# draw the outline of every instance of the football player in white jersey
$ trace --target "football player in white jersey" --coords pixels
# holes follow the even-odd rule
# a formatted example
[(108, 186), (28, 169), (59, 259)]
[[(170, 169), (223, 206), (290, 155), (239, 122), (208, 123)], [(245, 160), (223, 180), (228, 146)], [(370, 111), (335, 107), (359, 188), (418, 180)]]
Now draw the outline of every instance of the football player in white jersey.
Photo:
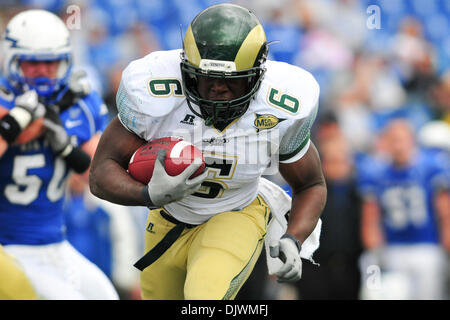
[[(298, 281), (301, 276), (301, 261), (299, 253), (302, 244), (315, 228), (326, 200), (326, 188), (317, 150), (308, 137), (317, 112), (319, 96), (319, 86), (311, 74), (300, 68), (284, 63), (266, 60), (268, 49), (266, 37), (262, 25), (251, 11), (233, 4), (218, 4), (205, 9), (196, 16), (187, 29), (182, 49), (154, 52), (129, 64), (123, 73), (117, 96), (118, 117), (112, 120), (102, 136), (92, 163), (90, 178), (91, 191), (98, 197), (123, 205), (146, 206), (152, 209), (149, 213), (146, 230), (146, 254), (134, 265), (141, 270), (142, 298), (147, 299), (233, 299), (251, 272), (262, 248), (271, 211), (269, 205), (257, 190), (262, 175), (279, 171), (293, 189), (293, 198), (287, 231), (272, 248), (271, 255), (282, 260), (282, 266), (277, 273), (278, 281)], [(164, 169), (164, 154), (158, 155), (153, 175), (147, 186), (135, 181), (127, 172), (129, 160), (138, 147), (150, 140), (169, 136), (180, 137), (194, 144), (204, 152), (206, 171), (196, 178), (188, 179), (200, 164), (195, 161), (178, 176), (168, 176)]]

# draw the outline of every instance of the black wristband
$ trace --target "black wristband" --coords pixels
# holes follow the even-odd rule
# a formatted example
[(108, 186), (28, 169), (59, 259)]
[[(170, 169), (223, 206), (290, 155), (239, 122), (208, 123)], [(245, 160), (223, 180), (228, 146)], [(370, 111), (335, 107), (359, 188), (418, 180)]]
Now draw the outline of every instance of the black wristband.
[(88, 169), (90, 165), (91, 157), (84, 151), (79, 147), (74, 147), (73, 149), (67, 156), (63, 157), (70, 168), (74, 170), (75, 172), (80, 174), (84, 172)]
[(11, 115), (7, 114), (1, 119), (0, 120), (0, 134), (3, 138), (8, 144), (12, 144), (16, 139), (22, 131), (20, 126), (19, 124)]
[(285, 238), (289, 238), (289, 239), (293, 240), (296, 245), (299, 252), (301, 251), (301, 245), (300, 241), (296, 239), (293, 235), (287, 233), (285, 234), (281, 237), (281, 239)]
[(153, 204), (153, 203), (150, 197), (150, 195), (148, 189), (148, 185), (146, 185), (141, 189), (141, 193), (145, 201), (144, 205), (150, 209), (158, 208)]

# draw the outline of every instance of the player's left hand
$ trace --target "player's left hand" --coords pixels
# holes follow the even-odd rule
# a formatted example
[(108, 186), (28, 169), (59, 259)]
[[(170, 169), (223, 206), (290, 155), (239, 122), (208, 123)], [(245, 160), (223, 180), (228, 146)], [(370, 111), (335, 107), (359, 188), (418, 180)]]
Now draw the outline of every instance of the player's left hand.
[(44, 125), (47, 129), (45, 136), (55, 154), (60, 154), (70, 143), (70, 139), (59, 117), (59, 113), (58, 106), (52, 105), (47, 107), (47, 110), (43, 121)]
[(84, 172), (89, 168), (91, 159), (89, 154), (87, 154), (82, 148), (71, 143), (71, 140), (59, 117), (59, 108), (55, 105), (47, 106), (47, 111), (45, 115), (43, 123), (47, 130), (45, 134), (45, 137), (54, 153), (58, 156), (62, 157), (66, 162), (68, 166), (76, 172), (80, 174)]
[(270, 251), (270, 256), (273, 258), (278, 258), (284, 263), (280, 269), (276, 274), (278, 278), (277, 281), (280, 282), (293, 282), (297, 281), (301, 279), (302, 271), (302, 264), (300, 256), (301, 245), (299, 241), (289, 234), (284, 234), (277, 243), (271, 243), (269, 247)]
[(62, 111), (70, 107), (76, 103), (77, 99), (87, 96), (91, 92), (91, 88), (89, 83), (87, 79), (87, 75), (86, 72), (82, 70), (74, 71), (69, 78), (68, 83), (68, 89), (57, 103), (61, 111)]
[(203, 164), (200, 158), (196, 157), (190, 165), (179, 174), (175, 176), (168, 175), (165, 169), (165, 164), (164, 166), (166, 155), (165, 150), (161, 149), (158, 152), (154, 168), (153, 174), (146, 189), (153, 205), (157, 207), (162, 207), (167, 204), (181, 199), (195, 192), (200, 188), (201, 184), (206, 178), (208, 174), (206, 170), (201, 174), (192, 179), (188, 178)]
[(90, 85), (87, 79), (87, 74), (86, 72), (82, 70), (78, 70), (78, 71), (73, 72), (70, 77), (68, 82), (69, 84), (69, 90), (73, 92), (76, 96), (82, 97), (87, 95), (90, 93), (91, 89)]

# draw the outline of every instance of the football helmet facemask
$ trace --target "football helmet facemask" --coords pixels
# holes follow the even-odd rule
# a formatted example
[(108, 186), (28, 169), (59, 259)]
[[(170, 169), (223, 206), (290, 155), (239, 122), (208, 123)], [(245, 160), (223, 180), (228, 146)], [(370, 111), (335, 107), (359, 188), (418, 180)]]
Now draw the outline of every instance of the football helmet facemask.
[[(243, 115), (247, 110), (251, 100), (258, 90), (265, 72), (264, 63), (267, 57), (268, 49), (265, 33), (263, 28), (256, 16), (249, 10), (234, 4), (218, 4), (205, 9), (196, 16), (189, 26), (184, 39), (181, 60), (181, 70), (184, 90), (189, 107), (193, 113), (205, 120), (205, 124), (209, 126), (222, 127)], [(245, 78), (247, 86), (245, 93), (241, 96), (232, 100), (212, 100), (206, 99), (199, 94), (198, 87), (198, 77), (229, 79)], [(198, 106), (199, 111), (194, 108), (192, 104)]]
[[(4, 58), (3, 63), (3, 72), (10, 82), (15, 87), (20, 91), (28, 90), (36, 90), (40, 98), (49, 99), (54, 98), (58, 100), (55, 96), (67, 83), (72, 67), (72, 48), (70, 42), (70, 35), (68, 30), (63, 21), (53, 13), (43, 10), (32, 9), (24, 11), (14, 16), (7, 25), (3, 38), (2, 50)], [(20, 65), (22, 61), (59, 61), (58, 69), (56, 78), (40, 77), (29, 78), (24, 75)]]

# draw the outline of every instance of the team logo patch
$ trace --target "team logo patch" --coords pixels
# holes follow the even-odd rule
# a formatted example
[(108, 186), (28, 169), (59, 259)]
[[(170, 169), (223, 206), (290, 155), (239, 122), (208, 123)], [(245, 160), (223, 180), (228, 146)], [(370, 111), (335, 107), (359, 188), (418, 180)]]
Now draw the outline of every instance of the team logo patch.
[(258, 132), (261, 130), (265, 130), (273, 128), (279, 123), (287, 119), (282, 119), (278, 118), (271, 114), (259, 114), (255, 113), (255, 116), (254, 125)]

